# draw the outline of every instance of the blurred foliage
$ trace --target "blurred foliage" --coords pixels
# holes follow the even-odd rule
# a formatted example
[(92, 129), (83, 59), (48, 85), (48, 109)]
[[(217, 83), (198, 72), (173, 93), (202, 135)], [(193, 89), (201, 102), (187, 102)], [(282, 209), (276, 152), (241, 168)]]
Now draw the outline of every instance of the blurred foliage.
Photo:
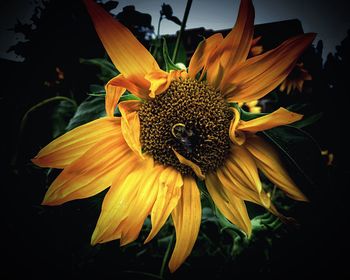
[[(201, 230), (192, 254), (179, 270), (172, 275), (162, 268), (166, 251), (172, 245), (173, 227), (170, 220), (154, 240), (147, 244), (142, 244), (151, 226), (148, 218), (138, 240), (124, 247), (119, 247), (119, 240), (91, 247), (90, 240), (105, 192), (88, 199), (70, 202), (56, 207), (41, 207), (40, 203), (48, 187), (60, 171), (39, 169), (28, 161), (42, 147), (59, 135), (82, 124), (104, 115), (104, 83), (119, 73), (107, 57), (81, 1), (54, 0), (42, 1), (43, 5), (36, 8), (31, 24), (16, 23), (14, 31), (25, 35), (27, 41), (18, 43), (10, 49), (26, 59), (21, 63), (1, 61), (1, 65), (5, 69), (3, 89), (1, 95), (2, 117), (5, 131), (3, 151), (7, 181), (3, 190), (3, 220), (5, 237), (5, 265), (13, 276), (24, 272), (30, 276), (54, 275), (58, 277), (88, 277), (134, 279), (180, 279), (202, 275), (216, 279), (244, 276), (263, 275), (287, 277), (328, 273), (343, 273), (345, 266), (341, 255), (349, 249), (349, 242), (334, 240), (342, 234), (342, 227), (349, 218), (347, 207), (348, 187), (341, 182), (350, 174), (348, 163), (349, 153), (348, 142), (343, 130), (348, 127), (347, 96), (349, 76), (350, 34), (341, 42), (334, 54), (329, 54), (326, 61), (322, 62), (322, 42), (309, 48), (301, 59), (305, 67), (313, 77), (312, 81), (306, 81), (301, 93), (295, 91), (288, 95), (276, 89), (259, 102), (265, 113), (283, 106), (305, 115), (304, 119), (292, 125), (266, 131), (262, 134), (279, 149), (292, 176), (311, 200), (310, 204), (293, 202), (263, 177), (264, 188), (270, 193), (275, 204), (282, 214), (293, 217), (298, 223), (285, 224), (258, 206), (248, 203), (248, 211), (252, 218), (253, 232), (250, 239), (224, 218), (206, 194), (205, 186), (201, 186), (203, 207)], [(150, 48), (163, 69), (174, 69), (178, 67), (170, 58), (174, 48), (175, 36), (156, 37), (149, 16), (137, 11), (134, 6), (127, 6), (115, 17), (124, 23), (146, 47)], [(159, 16), (179, 24), (180, 20), (174, 16), (170, 5), (164, 3)], [(186, 49), (182, 43), (177, 62), (188, 64), (189, 55), (196, 46)], [(334, 163), (328, 166), (321, 159), (320, 147), (334, 153)], [(246, 120), (261, 116), (241, 110), (242, 118)], [(119, 4), (115, 1), (108, 1), (103, 5), (109, 12)], [(126, 91), (121, 100), (136, 99), (133, 95)], [(269, 48), (268, 42), (262, 38), (264, 50)]]

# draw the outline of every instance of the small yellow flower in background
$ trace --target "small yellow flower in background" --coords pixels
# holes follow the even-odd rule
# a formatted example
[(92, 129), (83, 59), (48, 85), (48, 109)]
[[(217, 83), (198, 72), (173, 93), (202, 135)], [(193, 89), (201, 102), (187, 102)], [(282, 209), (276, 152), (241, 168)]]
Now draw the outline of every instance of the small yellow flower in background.
[[(281, 108), (270, 114), (248, 121), (241, 120), (239, 110), (228, 103), (250, 102), (261, 98), (279, 85), (293, 68), (299, 56), (314, 39), (315, 34), (303, 34), (287, 40), (278, 47), (263, 54), (247, 59), (253, 37), (254, 8), (250, 0), (242, 0), (236, 24), (225, 38), (220, 34), (215, 34), (200, 43), (189, 64), (188, 70), (175, 70), (168, 72), (161, 70), (153, 57), (137, 40), (132, 33), (91, 0), (86, 0), (85, 3), (100, 38), (111, 59), (121, 74), (109, 81), (106, 86), (106, 116), (76, 128), (56, 139), (42, 149), (32, 161), (42, 167), (63, 168), (62, 172), (54, 181), (48, 190), (43, 201), (43, 205), (58, 205), (72, 200), (90, 197), (110, 187), (103, 201), (101, 213), (91, 239), (92, 245), (119, 239), (122, 246), (136, 240), (145, 220), (150, 214), (152, 228), (145, 242), (150, 242), (171, 215), (176, 234), (176, 244), (169, 263), (170, 271), (175, 271), (185, 260), (191, 252), (197, 238), (201, 221), (201, 207), (200, 192), (196, 183), (196, 178), (203, 180), (215, 204), (226, 218), (241, 229), (249, 236), (251, 232), (251, 223), (244, 201), (254, 202), (261, 205), (273, 213), (279, 215), (268, 194), (263, 190), (258, 171), (259, 170), (290, 197), (302, 201), (306, 200), (287, 173), (274, 147), (255, 133), (299, 120), (303, 116)], [(117, 103), (126, 89), (141, 99)], [(115, 108), (118, 104), (122, 117), (114, 117)]]
[(323, 150), (322, 149), (321, 154), (326, 160), (326, 164), (327, 166), (331, 166), (333, 164), (334, 158), (334, 154), (330, 152), (327, 150)]
[(286, 91), (288, 95), (293, 89), (293, 92), (296, 88), (299, 92), (302, 92), (303, 86), (305, 81), (308, 80), (312, 80), (312, 77), (304, 67), (303, 63), (301, 62), (297, 63), (293, 70), (292, 70), (288, 76), (282, 83), (279, 88), (281, 92)]
[(257, 100), (252, 100), (254, 101), (244, 102), (238, 103), (239, 106), (245, 110), (252, 113), (261, 113), (262, 111), (262, 107), (257, 105), (259, 104), (259, 101)]

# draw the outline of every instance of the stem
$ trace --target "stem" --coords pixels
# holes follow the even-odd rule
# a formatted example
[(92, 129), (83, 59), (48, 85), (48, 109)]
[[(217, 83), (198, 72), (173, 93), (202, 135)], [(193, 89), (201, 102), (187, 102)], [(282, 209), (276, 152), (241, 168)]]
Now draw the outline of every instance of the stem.
[(18, 135), (17, 143), (14, 154), (11, 161), (11, 166), (15, 166), (16, 164), (19, 150), (20, 142), (23, 132), (27, 122), (28, 117), (30, 113), (47, 104), (57, 101), (67, 101), (71, 103), (76, 107), (77, 107), (77, 105), (75, 101), (67, 97), (61, 96), (57, 96), (55, 97), (49, 98), (42, 101), (33, 106), (28, 110), (27, 110), (22, 119), (20, 125)]
[(174, 50), (172, 60), (175, 64), (176, 62), (176, 60), (180, 43), (181, 42), (181, 38), (183, 34), (187, 21), (190, 9), (192, 4), (192, 0), (188, 0), (187, 3), (186, 8), (185, 10), (183, 19), (180, 30), (178, 34)]
[(168, 260), (170, 252), (173, 242), (175, 238), (175, 231), (174, 231), (171, 237), (171, 240), (170, 240), (164, 256), (163, 259), (160, 271), (160, 274), (159, 274), (162, 279), (163, 279), (165, 270), (166, 264)]

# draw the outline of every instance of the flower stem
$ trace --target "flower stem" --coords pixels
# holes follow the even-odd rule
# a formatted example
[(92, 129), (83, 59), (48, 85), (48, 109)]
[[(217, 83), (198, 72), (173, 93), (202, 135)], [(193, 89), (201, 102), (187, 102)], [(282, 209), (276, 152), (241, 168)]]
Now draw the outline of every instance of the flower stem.
[(192, 0), (188, 0), (187, 3), (185, 10), (184, 15), (179, 33), (178, 34), (174, 50), (172, 60), (175, 64), (176, 62), (177, 55), (178, 53), (179, 47), (181, 40), (181, 38), (183, 34), (187, 21), (190, 9), (192, 4)]
[(38, 103), (33, 106), (28, 110), (27, 110), (22, 119), (20, 125), (18, 135), (17, 143), (14, 154), (11, 161), (11, 166), (15, 166), (17, 162), (18, 152), (19, 154), (20, 140), (21, 138), (25, 127), (27, 122), (28, 117), (30, 113), (47, 104), (58, 101), (67, 101), (71, 103), (76, 107), (77, 107), (77, 105), (75, 101), (67, 97), (61, 96), (57, 96), (55, 97), (49, 98), (42, 101)]
[(174, 231), (168, 244), (168, 246), (166, 250), (165, 254), (163, 258), (162, 264), (159, 275), (163, 279), (166, 266), (169, 256), (171, 248), (175, 238), (175, 231)]

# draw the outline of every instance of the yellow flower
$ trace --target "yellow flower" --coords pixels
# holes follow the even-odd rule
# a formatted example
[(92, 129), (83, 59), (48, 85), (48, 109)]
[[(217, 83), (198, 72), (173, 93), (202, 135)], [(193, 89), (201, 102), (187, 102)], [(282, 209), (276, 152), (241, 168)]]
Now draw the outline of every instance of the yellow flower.
[[(244, 201), (256, 202), (277, 215), (277, 211), (271, 203), (269, 195), (264, 191), (258, 173), (258, 168), (275, 184), (295, 200), (306, 200), (305, 196), (299, 191), (285, 170), (274, 148), (254, 133), (299, 120), (302, 116), (281, 108), (269, 115), (248, 121), (241, 120), (238, 109), (229, 106), (229, 102), (247, 102), (261, 98), (281, 83), (292, 69), (299, 56), (314, 38), (314, 34), (306, 34), (289, 39), (276, 48), (261, 55), (248, 59), (253, 33), (254, 9), (250, 0), (242, 0), (237, 21), (233, 29), (225, 38), (217, 33), (200, 43), (190, 62), (188, 70), (162, 71), (153, 57), (129, 31), (91, 0), (85, 0), (86, 5), (102, 43), (116, 67), (122, 73), (109, 81), (106, 86), (106, 116), (76, 128), (56, 139), (42, 149), (32, 161), (39, 166), (64, 169), (48, 189), (43, 202), (44, 205), (55, 205), (92, 196), (110, 187), (104, 199), (100, 216), (92, 236), (92, 244), (119, 239), (122, 246), (137, 239), (145, 219), (150, 215), (152, 228), (145, 242), (153, 238), (171, 215), (176, 234), (176, 244), (169, 263), (170, 271), (175, 271), (186, 259), (194, 246), (201, 224), (201, 207), (200, 194), (195, 178), (203, 179), (214, 202), (227, 219), (239, 227), (249, 236), (251, 232), (251, 224)], [(118, 105), (122, 117), (114, 117), (115, 108), (126, 89), (141, 99), (122, 102)], [(201, 80), (206, 75), (206, 81)]]
[(260, 106), (258, 106), (259, 101), (257, 100), (252, 100), (254, 101), (245, 102), (241, 102), (237, 104), (244, 109), (247, 109), (248, 112), (255, 113), (261, 113), (262, 107)]
[(294, 68), (287, 77), (282, 83), (279, 87), (280, 91), (286, 91), (288, 95), (291, 91), (296, 89), (300, 92), (302, 92), (304, 81), (308, 80), (312, 80), (312, 77), (304, 67), (303, 63), (297, 63)]

